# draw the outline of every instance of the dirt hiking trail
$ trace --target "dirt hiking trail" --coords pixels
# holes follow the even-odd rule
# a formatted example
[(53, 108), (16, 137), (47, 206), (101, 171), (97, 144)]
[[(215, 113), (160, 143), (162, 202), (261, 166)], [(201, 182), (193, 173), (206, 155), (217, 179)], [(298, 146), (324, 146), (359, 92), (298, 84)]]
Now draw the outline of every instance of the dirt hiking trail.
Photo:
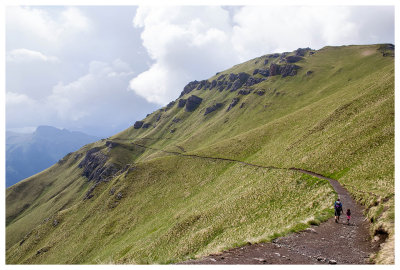
[[(344, 214), (341, 215), (339, 223), (335, 223), (334, 218), (322, 223), (318, 226), (313, 226), (303, 231), (278, 238), (269, 243), (248, 244), (244, 246), (222, 252), (218, 254), (214, 254), (198, 259), (186, 261), (179, 264), (370, 264), (370, 256), (379, 251), (380, 244), (386, 240), (383, 236), (375, 241), (371, 241), (369, 233), (369, 222), (363, 214), (363, 207), (355, 202), (347, 191), (338, 181), (313, 172), (297, 168), (279, 168), (271, 166), (265, 166), (248, 163), (242, 161), (225, 158), (211, 157), (187, 154), (181, 152), (167, 151), (131, 142), (134, 145), (145, 148), (185, 157), (208, 159), (229, 162), (236, 162), (246, 166), (251, 166), (265, 169), (290, 170), (306, 174), (323, 179), (328, 180), (331, 185), (337, 193), (343, 205)], [(350, 225), (347, 224), (346, 212), (347, 208), (351, 209), (351, 216)], [(332, 200), (332, 209), (334, 204)]]
[(335, 223), (334, 218), (332, 218), (318, 226), (313, 226), (301, 232), (290, 234), (284, 237), (277, 238), (270, 243), (249, 244), (245, 246), (226, 251), (219, 254), (210, 255), (200, 259), (183, 262), (182, 264), (369, 264), (370, 255), (377, 252), (380, 244), (385, 239), (380, 239), (380, 241), (371, 242), (368, 229), (369, 223), (363, 214), (363, 207), (358, 204), (353, 200), (348, 192), (337, 181), (312, 172), (294, 168), (288, 170), (294, 170), (320, 178), (328, 180), (337, 193), (342, 202), (344, 213), (349, 207), (352, 213), (350, 225), (347, 225), (347, 219), (345, 214), (341, 215), (339, 223)]

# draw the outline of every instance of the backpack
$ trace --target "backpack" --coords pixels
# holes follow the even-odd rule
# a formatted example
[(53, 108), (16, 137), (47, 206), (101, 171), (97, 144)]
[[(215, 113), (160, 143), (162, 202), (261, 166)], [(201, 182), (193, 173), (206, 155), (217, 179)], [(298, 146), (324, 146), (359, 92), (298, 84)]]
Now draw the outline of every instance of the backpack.
[(335, 209), (339, 210), (343, 207), (342, 206), (341, 202), (337, 201), (335, 203)]

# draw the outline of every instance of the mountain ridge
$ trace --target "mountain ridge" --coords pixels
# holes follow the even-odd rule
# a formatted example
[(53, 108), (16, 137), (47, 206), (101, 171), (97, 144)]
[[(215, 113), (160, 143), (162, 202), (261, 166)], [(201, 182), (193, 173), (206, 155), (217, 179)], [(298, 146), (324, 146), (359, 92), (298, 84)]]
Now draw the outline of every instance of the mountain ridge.
[[(372, 220), (370, 234), (383, 229), (389, 234), (388, 243), (394, 242), (394, 201), (390, 196), (394, 191), (393, 165), (394, 69), (391, 45), (372, 45), (326, 47), (317, 51), (308, 49), (295, 64), (298, 68), (288, 68), (287, 57), (296, 57), (297, 51), (285, 54), (272, 54), (253, 59), (217, 74), (205, 82), (190, 82), (179, 99), (150, 114), (139, 123), (109, 138), (88, 145), (68, 155), (46, 171), (7, 190), (6, 201), (7, 263), (104, 263), (108, 260), (118, 263), (170, 263), (205, 255), (250, 242), (270, 241), (276, 236), (300, 229), (314, 221), (322, 222), (332, 216), (331, 202), (336, 196), (329, 183), (302, 176), (298, 172), (275, 171), (246, 167), (244, 163), (281, 168), (295, 167), (318, 172), (336, 179), (347, 185), (350, 193), (366, 208), (368, 218)], [(183, 159), (172, 152), (210, 157), (210, 159)], [(390, 248), (377, 255), (376, 261), (381, 262), (392, 253)], [(187, 100), (194, 95), (199, 98), (186, 110)], [(311, 201), (304, 209), (298, 206), (298, 201)], [(385, 201), (368, 195), (369, 191), (389, 200)], [(74, 248), (63, 251), (61, 247), (67, 243)], [(294, 75), (282, 76), (282, 65), (284, 71)], [(95, 250), (98, 245), (104, 245), (104, 250)], [(28, 197), (22, 195), (33, 188)]]
[(6, 137), (6, 188), (51, 166), (68, 153), (76, 150), (88, 143), (98, 140), (100, 138), (82, 133), (83, 132), (70, 131), (66, 129), (60, 129), (49, 126), (39, 126), (33, 133), (23, 134), (12, 132), (7, 132)]

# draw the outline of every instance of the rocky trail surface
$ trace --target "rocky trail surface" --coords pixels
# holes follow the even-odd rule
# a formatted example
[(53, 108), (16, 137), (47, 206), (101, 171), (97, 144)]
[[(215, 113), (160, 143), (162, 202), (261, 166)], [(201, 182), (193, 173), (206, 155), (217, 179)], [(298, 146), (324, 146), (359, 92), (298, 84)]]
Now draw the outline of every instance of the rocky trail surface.
[(200, 156), (151, 148), (140, 144), (132, 143), (137, 146), (172, 154), (195, 158), (200, 158), (225, 161), (230, 162), (237, 162), (246, 166), (251, 166), (260, 168), (290, 170), (314, 176), (328, 181), (337, 193), (342, 202), (344, 212), (349, 208), (352, 214), (350, 224), (347, 224), (347, 219), (345, 214), (341, 215), (339, 223), (335, 223), (334, 218), (322, 223), (318, 226), (313, 226), (303, 231), (278, 238), (269, 243), (248, 244), (244, 246), (225, 251), (218, 254), (214, 254), (198, 259), (186, 261), (179, 264), (369, 264), (371, 255), (379, 251), (380, 244), (386, 239), (383, 237), (378, 237), (371, 242), (369, 231), (369, 222), (363, 214), (363, 207), (355, 202), (347, 191), (338, 181), (313, 172), (297, 168), (278, 168), (270, 166), (265, 166), (248, 163), (242, 161), (223, 158)]
[(385, 240), (381, 238), (371, 243), (368, 229), (369, 223), (363, 214), (363, 207), (355, 202), (345, 188), (340, 185), (338, 181), (323, 176), (312, 172), (294, 168), (289, 169), (294, 170), (320, 178), (328, 180), (332, 186), (336, 191), (342, 202), (344, 211), (349, 207), (352, 212), (351, 220), (349, 226), (345, 214), (341, 215), (339, 223), (335, 223), (334, 218), (332, 218), (318, 226), (313, 226), (301, 232), (288, 235), (284, 237), (277, 238), (270, 243), (248, 244), (248, 245), (205, 257), (197, 260), (192, 260), (181, 263), (184, 264), (369, 264), (371, 254), (376, 253), (379, 249), (379, 245)]

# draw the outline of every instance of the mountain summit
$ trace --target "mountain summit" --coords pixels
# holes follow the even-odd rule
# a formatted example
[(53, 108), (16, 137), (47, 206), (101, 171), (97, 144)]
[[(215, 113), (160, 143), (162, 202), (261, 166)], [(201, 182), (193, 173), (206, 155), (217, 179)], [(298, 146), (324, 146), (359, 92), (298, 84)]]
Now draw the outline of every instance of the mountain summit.
[(310, 172), (337, 180), (364, 207), (372, 242), (377, 237), (386, 242), (377, 254), (365, 254), (361, 261), (368, 263), (368, 256), (376, 263), (394, 263), (394, 46), (389, 44), (329, 47), (318, 50), (303, 48), (290, 52), (264, 55), (218, 73), (209, 79), (190, 82), (184, 88), (179, 98), (141, 120), (132, 123), (131, 127), (109, 138), (95, 142), (67, 155), (50, 168), (7, 189), (6, 194), (6, 262), (12, 264), (96, 264), (113, 263), (136, 264), (162, 264), (179, 262), (258, 242), (269, 242), (280, 236), (303, 230), (313, 224), (319, 224), (333, 216), (333, 204), (338, 195), (328, 181), (305, 173)]
[(79, 132), (72, 132), (65, 129), (60, 129), (49, 126), (38, 126), (36, 131), (30, 134), (20, 134), (12, 132), (7, 132), (6, 137), (6, 186), (8, 187), (53, 165), (69, 152), (75, 151), (84, 145), (95, 141), (100, 138)]

